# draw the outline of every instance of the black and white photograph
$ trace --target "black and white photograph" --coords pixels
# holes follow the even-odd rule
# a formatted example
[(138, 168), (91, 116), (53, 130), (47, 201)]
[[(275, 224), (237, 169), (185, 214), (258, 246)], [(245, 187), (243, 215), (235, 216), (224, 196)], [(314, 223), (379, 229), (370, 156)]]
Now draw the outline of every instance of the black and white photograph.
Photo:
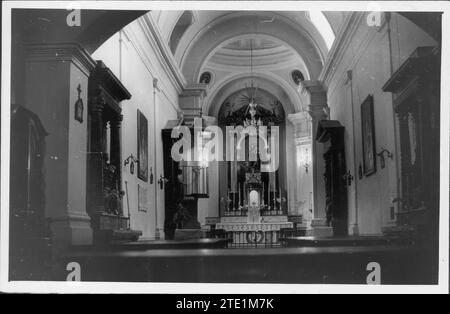
[[(179, 294), (178, 300), (166, 308), (214, 310), (221, 308), (278, 308), (267, 299), (239, 299), (239, 303), (209, 302), (206, 294), (316, 293), (448, 293), (449, 203), (450, 6), (448, 2), (332, 1), (328, 2), (272, 1), (7, 1), (2, 3), (1, 200), (0, 291), (18, 293), (118, 293), (125, 292)], [(204, 300), (194, 304), (180, 296), (184, 293), (204, 294)]]

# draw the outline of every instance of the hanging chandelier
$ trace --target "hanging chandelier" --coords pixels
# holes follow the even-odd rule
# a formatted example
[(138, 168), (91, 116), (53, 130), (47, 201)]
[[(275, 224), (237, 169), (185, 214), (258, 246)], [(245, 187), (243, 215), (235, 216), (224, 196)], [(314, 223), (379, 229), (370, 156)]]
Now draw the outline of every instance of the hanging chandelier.
[(255, 127), (263, 125), (261, 119), (256, 120), (257, 109), (258, 105), (257, 98), (257, 87), (254, 87), (253, 76), (253, 40), (251, 37), (250, 42), (250, 69), (251, 81), (250, 88), (247, 87), (247, 85), (245, 86), (247, 90), (247, 95), (243, 95), (241, 98), (248, 103), (247, 108), (244, 115), (250, 114), (250, 118), (247, 118), (243, 121), (244, 127), (253, 126)]

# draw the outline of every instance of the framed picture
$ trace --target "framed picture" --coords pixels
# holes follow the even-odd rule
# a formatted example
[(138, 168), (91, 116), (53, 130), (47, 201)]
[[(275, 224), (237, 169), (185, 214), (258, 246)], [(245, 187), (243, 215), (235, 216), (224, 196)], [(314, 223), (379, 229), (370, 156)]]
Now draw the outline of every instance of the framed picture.
[(376, 172), (376, 157), (375, 134), (374, 116), (373, 101), (373, 95), (369, 95), (364, 101), (361, 105), (361, 115), (362, 137), (363, 159), (363, 172), (365, 176), (371, 175)]
[(75, 107), (75, 115), (74, 113), (75, 120), (76, 120), (81, 123), (83, 122), (84, 105), (80, 95), (81, 93), (81, 86), (79, 83), (77, 88), (78, 96), (78, 97), (74, 107)]
[(147, 194), (147, 189), (138, 184), (138, 211), (147, 212), (148, 203)]
[(137, 110), (137, 137), (138, 141), (137, 145), (138, 165), (138, 172), (137, 174), (138, 178), (146, 182), (148, 181), (148, 121), (141, 111)]

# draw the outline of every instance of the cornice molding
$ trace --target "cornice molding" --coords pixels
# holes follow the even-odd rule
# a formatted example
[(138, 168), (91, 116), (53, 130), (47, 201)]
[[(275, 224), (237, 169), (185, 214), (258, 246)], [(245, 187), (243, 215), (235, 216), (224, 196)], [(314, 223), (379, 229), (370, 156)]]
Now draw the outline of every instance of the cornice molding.
[(80, 222), (87, 222), (87, 223), (91, 221), (91, 219), (89, 215), (81, 212), (77, 212), (73, 210), (69, 212), (61, 215), (51, 217), (52, 222), (69, 222), (73, 221)]
[[(176, 55), (176, 59), (180, 61), (180, 68), (183, 68), (194, 45), (201, 39), (204, 34), (214, 27), (230, 19), (247, 14), (245, 11), (239, 11), (225, 14), (204, 25), (193, 34), (192, 35), (190, 41), (178, 46)], [(307, 49), (312, 48), (319, 58), (322, 65), (323, 65), (329, 52), (322, 51), (321, 46), (314, 37), (310, 33), (307, 28), (279, 12), (271, 12), (269, 18), (275, 16), (276, 20), (279, 21), (305, 37), (305, 38), (310, 45)], [(200, 64), (199, 69), (202, 69), (209, 58), (205, 58), (205, 60)], [(293, 49), (302, 59), (304, 50), (299, 51)], [(179, 49), (182, 45), (185, 49), (179, 50)], [(310, 76), (309, 69), (308, 70), (308, 76)], [(263, 15), (257, 17), (259, 18), (263, 17)], [(309, 61), (302, 60), (306, 63)], [(243, 36), (240, 35), (236, 37)], [(324, 43), (326, 47), (325, 41)]]
[(319, 76), (319, 80), (323, 82), (328, 86), (327, 82), (329, 82), (335, 73), (336, 69), (337, 69), (336, 65), (340, 63), (344, 55), (344, 53), (350, 44), (352, 37), (356, 31), (360, 22), (364, 15), (364, 12), (353, 12), (347, 15), (342, 27), (336, 37), (328, 55), (324, 66)]
[(56, 44), (30, 44), (25, 46), (27, 56), (26, 58), (27, 62), (50, 62), (61, 61), (59, 62), (69, 61), (73, 63), (87, 76), (89, 76), (96, 66), (96, 62), (87, 51), (82, 48), (82, 46), (77, 43), (58, 43)]
[(146, 37), (156, 54), (159, 60), (165, 69), (168, 75), (176, 89), (180, 92), (183, 90), (186, 85), (186, 81), (171, 52), (167, 44), (162, 37), (159, 31), (157, 25), (149, 15), (145, 15), (137, 21), (146, 36)]
[[(351, 39), (354, 35), (360, 24), (365, 15), (363, 13), (362, 15), (355, 24), (352, 32), (349, 36), (347, 45), (343, 47), (340, 53), (339, 63), (334, 63), (333, 67), (333, 71), (325, 78), (324, 83), (324, 87), (326, 87), (329, 95), (333, 95), (335, 92), (337, 90), (348, 83), (347, 70), (353, 70), (360, 59), (365, 52), (368, 48), (374, 38), (381, 33), (382, 35), (385, 30), (387, 23), (384, 13), (382, 17), (381, 25), (378, 27), (370, 27), (368, 28), (366, 36), (363, 36), (363, 39), (360, 45), (353, 52), (353, 57), (347, 65), (344, 68), (337, 66), (341, 63), (349, 45), (351, 43)], [(334, 83), (330, 84), (333, 79)]]
[(207, 84), (203, 84), (200, 83), (196, 84), (189, 84), (191, 85), (185, 87), (180, 95), (180, 97), (187, 97), (194, 96), (201, 97), (202, 99), (207, 96), (207, 91), (206, 93), (207, 88)]

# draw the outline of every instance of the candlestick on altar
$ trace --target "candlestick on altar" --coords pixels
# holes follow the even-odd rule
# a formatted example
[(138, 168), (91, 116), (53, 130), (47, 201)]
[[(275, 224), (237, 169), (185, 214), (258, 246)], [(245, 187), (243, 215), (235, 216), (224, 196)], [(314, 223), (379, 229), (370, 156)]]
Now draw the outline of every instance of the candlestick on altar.
[(277, 201), (276, 196), (277, 192), (276, 183), (274, 179), (273, 181), (273, 210), (277, 210)]
[(263, 181), (262, 194), (262, 205), (264, 205), (264, 183)]
[(240, 182), (238, 185), (239, 194), (239, 198), (238, 209), (241, 205), (241, 195)]
[(243, 201), (245, 207), (245, 205), (247, 200), (246, 197), (247, 196), (246, 193), (246, 182), (244, 181), (243, 187), (243, 191), (244, 195), (243, 196)]
[(279, 194), (280, 204), (279, 209), (281, 212), (282, 208), (282, 196), (281, 185), (279, 188)]
[(234, 188), (233, 197), (233, 210), (236, 210), (236, 191)]
[(230, 204), (229, 202), (230, 198), (229, 196), (230, 192), (229, 187), (227, 190), (226, 208), (228, 212), (230, 209)]

